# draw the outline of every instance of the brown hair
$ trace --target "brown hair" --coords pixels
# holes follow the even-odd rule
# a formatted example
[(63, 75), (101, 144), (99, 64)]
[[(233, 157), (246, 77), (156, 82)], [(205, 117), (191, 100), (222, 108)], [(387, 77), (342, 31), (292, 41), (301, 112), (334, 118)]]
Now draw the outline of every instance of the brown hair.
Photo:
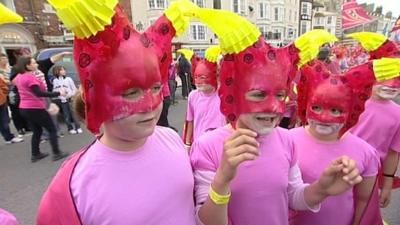
[(20, 57), (19, 57), (15, 66), (14, 65), (15, 71), (18, 73), (16, 74), (22, 73), (26, 73), (24, 72), (30, 71), (25, 67), (30, 64), (31, 64), (31, 62), (33, 58), (29, 56), (22, 56)]
[(53, 75), (57, 77), (61, 76), (60, 75), (60, 71), (64, 69), (65, 71), (65, 67), (64, 67), (60, 65), (57, 65), (53, 67), (52, 72), (53, 70)]
[(73, 99), (73, 108), (76, 114), (79, 118), (81, 121), (85, 121), (85, 112), (86, 106), (82, 96), (82, 91), (80, 90), (78, 90)]

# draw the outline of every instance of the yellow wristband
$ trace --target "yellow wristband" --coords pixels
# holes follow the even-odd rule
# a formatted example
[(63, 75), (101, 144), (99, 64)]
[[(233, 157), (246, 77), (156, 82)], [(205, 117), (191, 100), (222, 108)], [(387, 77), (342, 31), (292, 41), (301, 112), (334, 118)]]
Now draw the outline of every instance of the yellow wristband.
[(220, 205), (228, 204), (228, 203), (230, 199), (231, 193), (230, 193), (226, 195), (221, 195), (214, 191), (212, 187), (210, 186), (209, 196), (210, 198), (215, 204)]

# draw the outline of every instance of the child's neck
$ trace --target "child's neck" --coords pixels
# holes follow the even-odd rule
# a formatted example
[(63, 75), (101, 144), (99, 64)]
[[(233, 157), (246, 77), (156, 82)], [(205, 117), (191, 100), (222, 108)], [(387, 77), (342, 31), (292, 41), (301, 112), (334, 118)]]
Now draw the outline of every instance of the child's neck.
[(129, 151), (133, 151), (139, 148), (144, 145), (148, 137), (132, 141), (128, 141), (114, 137), (113, 135), (107, 135), (106, 131), (100, 139), (101, 142), (105, 145), (115, 150), (120, 151), (126, 152)]

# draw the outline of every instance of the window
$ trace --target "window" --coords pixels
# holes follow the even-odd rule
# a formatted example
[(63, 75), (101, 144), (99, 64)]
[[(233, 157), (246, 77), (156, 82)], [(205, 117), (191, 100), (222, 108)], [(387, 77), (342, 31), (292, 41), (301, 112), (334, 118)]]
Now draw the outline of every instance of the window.
[(238, 13), (244, 15), (246, 14), (246, 4), (245, 0), (234, 0), (232, 1), (233, 5), (232, 3), (232, 8), (233, 12)]
[(292, 28), (288, 28), (288, 33), (287, 37), (289, 38), (293, 38), (294, 36), (294, 29)]
[(275, 7), (274, 10), (274, 20), (277, 21), (279, 20), (279, 8)]
[(268, 34), (268, 27), (265, 25), (259, 25), (258, 27), (262, 35), (266, 40), (269, 39)]
[(148, 0), (149, 8), (150, 9), (162, 9), (166, 8), (166, 0)]
[(190, 29), (190, 36), (192, 40), (201, 41), (207, 40), (206, 39), (206, 27), (204, 25), (200, 24), (191, 24)]
[(308, 21), (301, 21), (301, 31), (300, 29), (301, 34), (302, 34), (306, 33), (309, 29), (308, 30), (309, 25), (308, 27)]
[(205, 0), (192, 0), (192, 2), (193, 2), (200, 7), (204, 8), (205, 6), (206, 8)]
[(213, 3), (213, 8), (216, 9), (221, 9), (221, 0), (214, 0)]
[(302, 1), (301, 6), (302, 14), (310, 15), (308, 14), (310, 14), (309, 3), (303, 2)]
[(282, 35), (281, 30), (275, 29), (274, 31), (273, 38), (274, 40), (278, 40), (281, 39)]
[(329, 16), (327, 19), (327, 24), (332, 24), (332, 16)]
[(193, 49), (193, 52), (197, 55), (201, 57), (205, 57), (205, 49)]
[(270, 18), (269, 17), (269, 4), (265, 2), (260, 2), (258, 6), (259, 8), (259, 18), (264, 19)]

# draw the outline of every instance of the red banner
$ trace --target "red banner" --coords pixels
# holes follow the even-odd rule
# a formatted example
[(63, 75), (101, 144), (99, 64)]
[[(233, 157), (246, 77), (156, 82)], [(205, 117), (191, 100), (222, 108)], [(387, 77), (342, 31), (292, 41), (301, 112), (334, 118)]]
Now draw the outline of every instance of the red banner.
[(368, 14), (364, 8), (359, 5), (358, 4), (356, 0), (350, 0), (342, 4), (342, 29), (348, 29), (372, 22), (374, 19), (368, 15)]
[(400, 16), (399, 16), (393, 27), (391, 31), (392, 32), (396, 31), (400, 29)]

